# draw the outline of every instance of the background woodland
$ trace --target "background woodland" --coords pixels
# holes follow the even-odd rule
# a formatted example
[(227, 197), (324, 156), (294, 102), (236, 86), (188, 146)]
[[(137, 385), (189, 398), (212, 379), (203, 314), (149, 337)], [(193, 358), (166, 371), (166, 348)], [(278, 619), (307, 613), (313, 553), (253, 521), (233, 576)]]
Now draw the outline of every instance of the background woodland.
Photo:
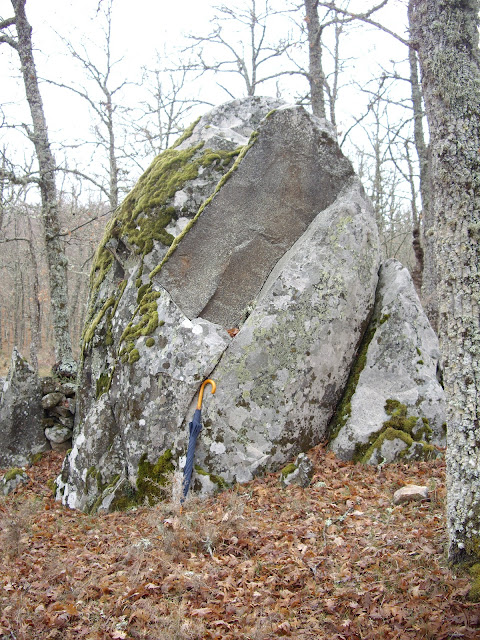
[[(5, 371), (14, 344), (44, 373), (61, 357), (55, 342), (55, 307), (56, 291), (50, 275), (55, 269), (47, 251), (52, 235), (57, 241), (58, 262), (66, 267), (59, 286), (66, 283), (66, 318), (73, 354), (77, 358), (87, 300), (89, 265), (110, 215), (156, 154), (169, 146), (188, 124), (214, 104), (247, 95), (274, 95), (289, 102), (297, 102), (333, 123), (344, 152), (350, 157), (374, 205), (385, 257), (397, 257), (410, 269), (420, 292), (425, 269), (424, 299), (431, 321), (435, 321), (428, 242), (428, 202), (425, 171), (426, 146), (421, 95), (415, 51), (406, 45), (407, 16), (405, 3), (392, 2), (394, 14), (390, 14), (387, 0), (369, 6), (350, 0), (338, 3), (250, 0), (211, 8), (210, 30), (181, 34), (174, 44), (158, 42), (157, 58), (143, 61), (143, 77), (132, 77), (115, 40), (116, 0), (101, 0), (95, 10), (95, 33), (83, 33), (73, 41), (55, 34), (66, 62), (54, 76), (37, 51), (43, 49), (32, 23), (33, 56), (43, 63), (37, 70), (39, 92), (78, 109), (78, 120), (89, 122), (80, 140), (73, 129), (59, 134), (54, 109), (44, 108), (45, 130), (55, 169), (55, 220), (50, 231), (45, 232), (45, 203), (41, 201), (41, 178), (35, 129), (19, 90), (22, 86), (17, 54), (19, 50), (10, 21), (0, 19), (0, 38), (3, 70), (17, 87), (16, 95), (2, 95), (0, 133), (0, 371)], [(372, 66), (353, 54), (368, 37), (379, 43)], [(396, 24), (398, 34), (391, 30), (392, 15), (404, 21)], [(4, 12), (11, 12), (10, 3), (4, 1)]]

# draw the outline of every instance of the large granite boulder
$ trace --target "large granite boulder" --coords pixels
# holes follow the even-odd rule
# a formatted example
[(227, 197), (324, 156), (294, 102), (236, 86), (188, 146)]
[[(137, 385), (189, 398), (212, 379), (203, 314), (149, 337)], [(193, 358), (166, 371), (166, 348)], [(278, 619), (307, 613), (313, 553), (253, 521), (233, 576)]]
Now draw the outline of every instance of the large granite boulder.
[(204, 429), (198, 444), (194, 484), (207, 489), (230, 482), (244, 481), (265, 470), (281, 468), (291, 458), (325, 438), (329, 421), (342, 392), (356, 351), (373, 308), (379, 263), (378, 237), (372, 209), (348, 160), (343, 156), (327, 127), (300, 107), (273, 106), (263, 99), (247, 99), (216, 108), (186, 133), (180, 143), (157, 157), (111, 220), (94, 262), (88, 320), (84, 332), (73, 446), (57, 482), (58, 496), (69, 506), (86, 510), (116, 508), (159, 496), (168, 473), (183, 466), (190, 422), (199, 386), (206, 376), (217, 380), (217, 394), (204, 399)]
[(437, 338), (423, 310), (409, 273), (398, 261), (391, 259), (381, 265), (374, 313), (345, 393), (331, 427), (331, 449), (343, 460), (352, 459), (367, 463), (378, 464), (399, 459), (428, 458), (438, 456), (438, 447), (445, 447), (446, 428), (445, 399), (440, 380), (440, 353)]
[(9, 371), (0, 396), (0, 467), (19, 467), (28, 464), (34, 454), (51, 449), (44, 434), (41, 386), (37, 374), (14, 346)]

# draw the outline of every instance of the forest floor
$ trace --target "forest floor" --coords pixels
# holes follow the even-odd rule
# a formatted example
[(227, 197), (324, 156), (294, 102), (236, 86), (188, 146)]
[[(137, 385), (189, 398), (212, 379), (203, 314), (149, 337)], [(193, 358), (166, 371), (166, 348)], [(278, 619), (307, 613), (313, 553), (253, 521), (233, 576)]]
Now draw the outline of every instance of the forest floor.
[[(446, 558), (445, 507), (445, 469), (443, 461), (393, 464), (380, 469), (341, 462), (319, 446), (311, 452), (316, 472), (310, 488), (280, 488), (277, 473), (234, 488), (207, 500), (189, 499), (182, 513), (172, 501), (127, 512), (104, 515), (88, 515), (70, 510), (55, 502), (46, 483), (58, 475), (63, 456), (52, 452), (28, 470), (30, 482), (9, 496), (0, 498), (0, 639), (53, 639), (246, 640), (272, 640), (281, 637), (300, 639), (441, 639), (480, 638), (480, 604), (468, 602), (469, 580), (467, 575), (455, 575), (448, 567)], [(393, 491), (408, 483), (428, 485), (431, 500), (393, 506)]]

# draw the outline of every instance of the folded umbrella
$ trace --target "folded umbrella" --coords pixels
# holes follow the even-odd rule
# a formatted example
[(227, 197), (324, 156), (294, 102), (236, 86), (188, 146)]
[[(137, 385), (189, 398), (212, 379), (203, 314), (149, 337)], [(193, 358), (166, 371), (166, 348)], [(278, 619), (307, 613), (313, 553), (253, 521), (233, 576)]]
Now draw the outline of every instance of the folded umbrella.
[(189, 424), (189, 430), (190, 434), (184, 471), (183, 482), (183, 495), (181, 499), (181, 505), (185, 501), (189, 488), (193, 469), (194, 455), (198, 436), (202, 428), (201, 419), (201, 408), (203, 397), (204, 389), (207, 384), (210, 384), (212, 388), (211, 393), (214, 394), (216, 390), (216, 384), (212, 379), (207, 379), (202, 384), (200, 388), (196, 411), (195, 412), (192, 420)]

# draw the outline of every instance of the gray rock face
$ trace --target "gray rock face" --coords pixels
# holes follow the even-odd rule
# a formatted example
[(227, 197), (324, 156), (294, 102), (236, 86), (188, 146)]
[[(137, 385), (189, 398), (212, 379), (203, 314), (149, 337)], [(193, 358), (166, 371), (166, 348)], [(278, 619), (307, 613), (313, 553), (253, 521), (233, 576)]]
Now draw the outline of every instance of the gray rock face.
[(289, 465), (282, 470), (280, 476), (280, 481), (283, 488), (285, 488), (293, 484), (295, 484), (305, 488), (309, 486), (314, 474), (314, 469), (313, 464), (310, 459), (305, 453), (301, 453), (293, 464)]
[(443, 389), (438, 379), (440, 354), (437, 339), (422, 308), (408, 271), (397, 260), (388, 260), (381, 266), (375, 309), (359, 361), (350, 381), (347, 393), (336, 417), (335, 433), (330, 445), (333, 451), (343, 459), (354, 459), (377, 464), (400, 458), (434, 457), (437, 452), (432, 445), (445, 446), (445, 401)]
[(39, 380), (34, 370), (21, 356), (16, 348), (14, 348), (8, 375), (4, 384), (0, 402), (0, 467), (6, 467), (21, 466), (26, 465), (33, 454), (51, 449), (45, 437), (42, 423), (43, 411), (41, 403), (41, 389)]
[(318, 213), (333, 203), (347, 179), (353, 175), (352, 166), (324, 129), (312, 126), (311, 116), (303, 109), (286, 107), (275, 111), (261, 127), (261, 135), (240, 164), (233, 179), (229, 180), (211, 203), (154, 280), (169, 292), (175, 302), (189, 318), (201, 317), (228, 328), (238, 326), (241, 322), (248, 304), (255, 300), (267, 276), (281, 257), (306, 230)]
[(217, 382), (217, 391), (204, 410), (204, 432), (197, 448), (197, 462), (202, 468), (213, 469), (228, 481), (245, 482), (264, 470), (277, 468), (301, 451), (305, 451), (326, 438), (328, 424), (345, 385), (355, 352), (373, 305), (378, 267), (378, 250), (376, 229), (369, 204), (364, 200), (362, 188), (356, 179), (351, 179), (332, 206), (319, 213), (308, 229), (276, 265), (263, 287), (254, 309), (210, 376)]
[[(146, 485), (161, 485), (172, 468), (183, 468), (190, 421), (201, 381), (212, 376), (218, 384), (215, 397), (207, 394), (203, 410), (204, 428), (197, 448), (194, 484), (207, 490), (225, 482), (244, 481), (265, 470), (275, 469), (326, 437), (327, 426), (345, 384), (354, 355), (373, 307), (379, 262), (378, 237), (371, 207), (349, 164), (323, 125), (300, 107), (280, 108), (259, 123), (268, 112), (266, 101), (248, 100), (220, 107), (200, 120), (189, 137), (155, 161), (115, 215), (96, 257), (89, 317), (85, 330), (73, 446), (57, 484), (64, 504), (85, 510), (112, 508), (146, 498)], [(218, 185), (212, 180), (212, 166), (230, 159), (220, 152), (240, 143), (246, 145), (236, 150), (237, 164), (217, 173)], [(176, 239), (165, 263), (165, 237), (157, 224), (167, 210), (172, 219), (163, 230), (183, 231)], [(165, 165), (177, 162), (184, 180), (166, 173)], [(175, 188), (162, 204), (160, 198), (166, 178)], [(183, 227), (182, 218), (192, 219), (200, 205), (194, 226)], [(235, 326), (240, 330), (233, 339), (226, 330)], [(258, 130), (247, 145), (246, 136), (254, 127)], [(150, 242), (138, 236), (143, 228)], [(218, 162), (211, 159), (219, 148)]]

